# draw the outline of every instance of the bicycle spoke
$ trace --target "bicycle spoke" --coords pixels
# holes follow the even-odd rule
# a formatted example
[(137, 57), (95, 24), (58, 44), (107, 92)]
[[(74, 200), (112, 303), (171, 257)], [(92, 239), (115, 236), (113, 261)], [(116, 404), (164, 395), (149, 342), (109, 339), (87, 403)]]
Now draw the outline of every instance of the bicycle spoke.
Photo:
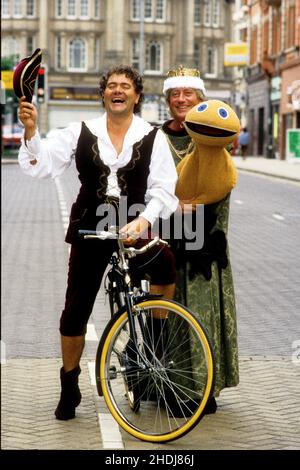
[[(212, 390), (213, 367), (210, 347), (205, 338), (205, 334), (197, 322), (193, 322), (190, 317), (183, 309), (170, 302), (148, 301), (145, 307), (136, 309), (135, 326), (138, 344), (134, 345), (130, 339), (127, 314), (123, 315), (119, 325), (115, 329), (114, 334), (107, 345), (105, 360), (106, 369), (103, 385), (106, 391), (105, 399), (111, 403), (116, 412), (115, 419), (129, 432), (142, 439), (162, 442), (178, 438), (194, 426), (201, 417), (200, 406), (203, 411), (205, 404), (203, 398), (207, 400)], [(157, 308), (166, 310), (168, 319), (162, 322), (161, 330), (154, 331), (152, 312)], [(114, 367), (110, 375), (108, 372), (110, 367)]]

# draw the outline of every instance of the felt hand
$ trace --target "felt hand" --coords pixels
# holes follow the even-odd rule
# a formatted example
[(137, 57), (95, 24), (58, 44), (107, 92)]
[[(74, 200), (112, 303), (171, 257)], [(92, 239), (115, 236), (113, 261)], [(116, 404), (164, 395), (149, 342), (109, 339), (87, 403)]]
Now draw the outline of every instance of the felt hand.
[(196, 206), (192, 204), (193, 199), (189, 199), (185, 200), (181, 200), (180, 199), (179, 204), (176, 210), (177, 213), (189, 214), (194, 212), (196, 210)]

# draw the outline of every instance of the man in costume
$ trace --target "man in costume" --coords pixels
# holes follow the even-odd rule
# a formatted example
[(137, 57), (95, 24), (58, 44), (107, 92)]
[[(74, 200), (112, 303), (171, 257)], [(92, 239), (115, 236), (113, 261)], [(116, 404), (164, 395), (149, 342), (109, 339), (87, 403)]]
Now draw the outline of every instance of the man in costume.
[[(25, 128), (24, 138), (19, 152), (19, 163), (25, 174), (38, 178), (57, 177), (69, 167), (74, 156), (81, 184), (78, 196), (72, 207), (66, 241), (71, 244), (71, 248), (65, 306), (61, 316), (60, 326), (63, 366), (60, 371), (61, 385), (61, 396), (55, 414), (57, 419), (64, 420), (75, 418), (75, 409), (82, 400), (77, 380), (80, 373), (79, 363), (83, 350), (87, 323), (107, 265), (117, 243), (112, 240), (81, 240), (78, 236), (78, 229), (96, 230), (103, 221), (103, 215), (99, 215), (99, 208), (109, 205), (118, 206), (121, 198), (127, 198), (128, 211), (134, 204), (144, 205), (144, 210), (135, 217), (128, 217), (121, 229), (127, 244), (137, 244), (158, 217), (167, 219), (177, 207), (178, 200), (174, 193), (177, 176), (175, 166), (164, 134), (136, 115), (139, 110), (143, 94), (142, 77), (129, 66), (119, 66), (109, 71), (100, 82), (100, 92), (105, 110), (101, 117), (71, 124), (46, 140), (41, 139), (37, 127), (37, 110), (25, 96), (20, 98), (19, 116)], [(172, 298), (175, 284), (175, 269), (172, 252), (165, 247), (152, 264), (147, 263), (147, 273), (151, 278), (153, 292)], [(143, 263), (142, 254), (139, 259)]]
[[(206, 413), (214, 413), (217, 408), (215, 397), (219, 396), (221, 390), (226, 387), (236, 386), (239, 380), (237, 333), (235, 299), (233, 281), (227, 239), (230, 193), (235, 184), (233, 163), (229, 161), (229, 172), (225, 174), (216, 173), (214, 169), (204, 160), (210, 156), (204, 153), (198, 157), (202, 160), (202, 173), (194, 176), (198, 178), (198, 184), (203, 187), (203, 199), (197, 202), (204, 205), (204, 241), (203, 248), (199, 250), (186, 251), (184, 240), (174, 240), (172, 244), (176, 256), (177, 270), (175, 299), (183, 303), (192, 310), (205, 328), (212, 342), (215, 355), (216, 367), (216, 376), (214, 396), (207, 406)], [(193, 145), (192, 139), (184, 126), (185, 117), (198, 103), (202, 103), (205, 99), (205, 87), (198, 70), (185, 68), (181, 66), (168, 73), (164, 83), (163, 91), (170, 109), (171, 119), (163, 124), (162, 129), (166, 135), (172, 152), (175, 164), (183, 165), (184, 160), (192, 150)], [(193, 198), (179, 201), (183, 211), (190, 211)], [(224, 180), (225, 192), (218, 193), (219, 187), (215, 180)], [(178, 185), (182, 182), (179, 175)], [(194, 205), (191, 210), (196, 214)], [(206, 181), (210, 181), (210, 185), (206, 186)]]

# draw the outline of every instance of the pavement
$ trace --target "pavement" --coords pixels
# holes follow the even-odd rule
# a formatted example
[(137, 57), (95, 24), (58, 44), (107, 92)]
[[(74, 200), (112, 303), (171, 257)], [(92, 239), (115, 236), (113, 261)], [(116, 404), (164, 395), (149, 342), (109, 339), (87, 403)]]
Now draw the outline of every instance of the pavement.
[(241, 157), (233, 157), (234, 163), (238, 169), (246, 172), (255, 173), (278, 178), (290, 180), (291, 181), (300, 182), (300, 157), (297, 162), (296, 160), (291, 161), (249, 156), (245, 160)]
[[(61, 366), (61, 361), (58, 354), (53, 357), (24, 357), (20, 354), (15, 357), (6, 359), (5, 344), (1, 342), (1, 450), (124, 450), (128, 451), (147, 450), (152, 453), (161, 450), (165, 451), (220, 450), (300, 450), (300, 408), (299, 404), (300, 372), (299, 356), (294, 362), (288, 356), (240, 356), (240, 383), (237, 387), (225, 389), (218, 400), (218, 412), (214, 415), (205, 416), (199, 425), (186, 436), (177, 441), (163, 445), (140, 442), (120, 430), (108, 412), (102, 398), (96, 395), (93, 373), (93, 363), (97, 342), (92, 324), (81, 366), (80, 387), (84, 398), (77, 410), (76, 420), (64, 422), (57, 421), (53, 414), (59, 395), (58, 371)], [(252, 172), (265, 176), (286, 179), (300, 184), (300, 164), (259, 157), (248, 157), (245, 161), (240, 157), (233, 157), (239, 172)], [(108, 309), (101, 294), (95, 306), (101, 310), (101, 325), (97, 327), (97, 336), (101, 337), (101, 332), (108, 319)], [(15, 163), (15, 159), (2, 159), (2, 164)], [(26, 191), (21, 197), (27, 197)]]

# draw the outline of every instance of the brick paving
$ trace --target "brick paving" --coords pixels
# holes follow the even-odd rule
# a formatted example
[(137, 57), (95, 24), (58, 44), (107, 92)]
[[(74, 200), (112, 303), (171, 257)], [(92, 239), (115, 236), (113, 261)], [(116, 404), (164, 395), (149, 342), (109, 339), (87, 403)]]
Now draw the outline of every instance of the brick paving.
[[(300, 380), (299, 367), (286, 358), (278, 357), (240, 357), (241, 378), (239, 387), (224, 390), (218, 401), (219, 408), (216, 414), (204, 417), (200, 424), (186, 436), (177, 441), (162, 445), (140, 442), (121, 431), (125, 450), (176, 450), (206, 449), (211, 450), (223, 449), (230, 450), (283, 450), (300, 449), (300, 403), (299, 398)], [(2, 449), (96, 450), (102, 449), (102, 439), (99, 431), (97, 412), (101, 409), (106, 412), (103, 400), (96, 397), (95, 387), (91, 386), (87, 368), (87, 360), (82, 360), (82, 373), (80, 377), (80, 383), (83, 399), (77, 410), (77, 416), (75, 420), (64, 422), (56, 420), (53, 413), (59, 394), (59, 385), (57, 379), (57, 371), (60, 365), (60, 359), (22, 359), (10, 359), (2, 368), (2, 426), (1, 445)]]
[[(4, 226), (2, 250), (3, 319), (2, 336), (5, 340), (7, 359), (1, 366), (1, 449), (83, 449), (94, 450), (103, 448), (103, 442), (98, 423), (98, 412), (107, 412), (103, 400), (97, 397), (88, 373), (88, 362), (95, 358), (96, 343), (87, 344), (81, 367), (80, 385), (83, 395), (82, 404), (77, 408), (77, 419), (66, 422), (57, 421), (53, 413), (59, 397), (59, 382), (58, 375), (61, 364), (57, 327), (65, 289), (67, 258), (67, 247), (62, 243), (63, 233), (54, 181), (35, 181), (21, 174), (14, 165), (3, 165), (3, 197)], [(247, 211), (247, 228), (243, 231), (243, 215), (234, 210), (233, 222), (242, 228), (237, 234), (230, 232), (238, 307), (240, 335), (242, 339), (240, 355), (240, 383), (238, 387), (224, 390), (217, 400), (219, 408), (215, 415), (206, 416), (194, 430), (182, 439), (160, 446), (140, 442), (121, 431), (125, 450), (158, 449), (171, 450), (212, 449), (237, 449), (289, 450), (300, 449), (300, 367), (299, 358), (292, 361), (292, 342), (300, 339), (298, 315), (299, 289), (288, 281), (289, 271), (297, 280), (299, 272), (293, 260), (299, 233), (296, 217), (291, 222), (293, 230), (282, 233), (288, 240), (280, 253), (272, 254), (268, 242), (279, 222), (267, 220), (268, 213), (262, 215), (264, 229), (263, 236), (257, 228), (255, 214), (250, 224), (255, 205), (262, 207), (253, 187), (253, 204)], [(92, 318), (99, 336), (107, 320), (107, 309), (98, 298)], [(64, 176), (68, 207), (76, 191), (77, 180), (71, 171)], [(282, 214), (295, 214), (300, 189), (295, 184), (295, 207), (289, 210), (282, 203)], [(254, 257), (244, 250), (248, 240), (252, 240), (257, 248)], [(253, 321), (252, 316), (260, 312), (259, 321)], [(284, 185), (280, 189), (280, 197), (284, 200)], [(268, 301), (276, 286), (273, 303)], [(237, 197), (243, 197), (242, 187)], [(273, 200), (271, 193), (265, 199)], [(268, 263), (260, 262), (264, 256)], [(238, 263), (242, 258), (245, 264)]]

